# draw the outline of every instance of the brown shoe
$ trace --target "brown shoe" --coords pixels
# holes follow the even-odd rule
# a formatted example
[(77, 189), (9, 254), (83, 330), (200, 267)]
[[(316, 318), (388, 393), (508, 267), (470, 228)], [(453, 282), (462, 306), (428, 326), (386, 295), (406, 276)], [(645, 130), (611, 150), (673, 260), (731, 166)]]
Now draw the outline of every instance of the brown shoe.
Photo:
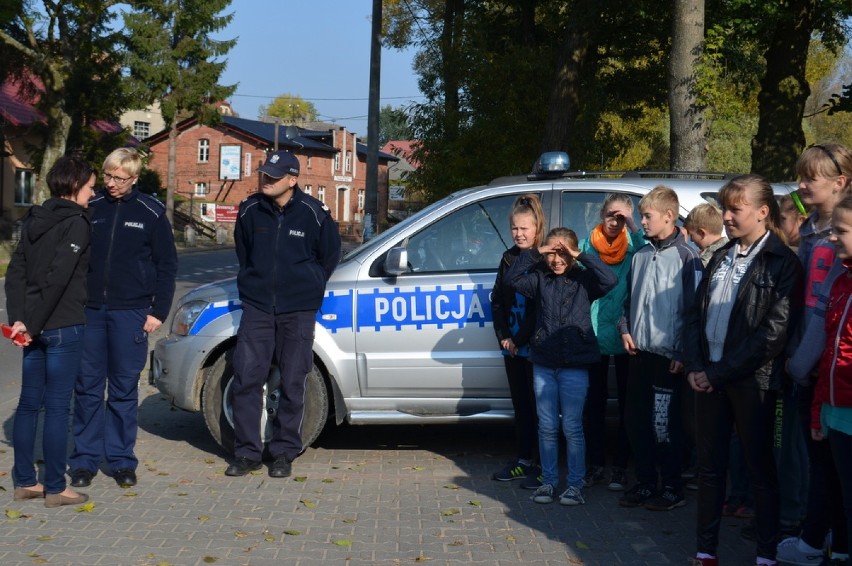
[(27, 487), (16, 487), (14, 490), (14, 500), (19, 501), (32, 499), (43, 498), (44, 496), (44, 490), (34, 490)]
[(89, 496), (85, 494), (78, 494), (75, 496), (67, 496), (61, 493), (57, 494), (45, 494), (45, 507), (50, 508), (54, 508), (66, 505), (73, 505), (85, 503), (89, 498)]

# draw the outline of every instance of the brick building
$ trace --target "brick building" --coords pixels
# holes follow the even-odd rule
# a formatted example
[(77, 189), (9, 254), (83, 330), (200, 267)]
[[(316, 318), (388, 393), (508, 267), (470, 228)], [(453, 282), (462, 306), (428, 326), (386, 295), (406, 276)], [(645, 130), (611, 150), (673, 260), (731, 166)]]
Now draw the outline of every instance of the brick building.
[[(326, 203), (344, 235), (357, 236), (360, 232), (363, 215), (366, 180), (367, 146), (358, 142), (356, 135), (342, 127), (323, 130), (289, 127), (226, 115), (218, 125), (207, 126), (192, 118), (179, 124), (176, 152), (176, 192), (184, 197), (192, 197), (195, 202), (222, 205), (235, 205), (258, 189), (257, 168), (264, 162), (267, 152), (273, 151), (275, 146), (292, 151), (300, 161), (299, 186), (306, 192)], [(164, 130), (144, 140), (150, 151), (149, 168), (158, 172), (164, 185), (167, 179), (169, 142), (168, 131)], [(388, 164), (399, 160), (393, 155), (380, 152), (378, 178), (379, 203), (388, 203)]]

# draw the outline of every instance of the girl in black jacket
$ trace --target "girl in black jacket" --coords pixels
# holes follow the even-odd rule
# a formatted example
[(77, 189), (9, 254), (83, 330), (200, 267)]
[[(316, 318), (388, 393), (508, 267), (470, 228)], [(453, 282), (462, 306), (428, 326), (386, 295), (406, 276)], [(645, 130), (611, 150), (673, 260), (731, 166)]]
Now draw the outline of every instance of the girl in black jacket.
[(517, 447), (517, 458), (492, 475), (492, 479), (499, 481), (523, 480), (520, 487), (536, 490), (539, 486), (540, 467), (534, 463), (537, 440), (537, 423), (532, 366), (529, 360), (528, 342), (535, 325), (534, 305), (512, 287), (505, 275), (510, 266), (515, 262), (522, 251), (538, 247), (543, 243), (545, 232), (545, 219), (539, 198), (536, 194), (527, 194), (517, 198), (510, 213), (509, 222), (514, 246), (502, 255), (491, 297), (493, 326), (503, 354), (513, 408)]
[(780, 386), (784, 351), (792, 316), (799, 311), (797, 301), (802, 289), (802, 269), (795, 254), (787, 247), (779, 230), (780, 212), (769, 182), (757, 175), (743, 175), (728, 182), (719, 193), (726, 230), (731, 241), (714, 254), (699, 286), (694, 308), (688, 312), (684, 330), (685, 368), (690, 386), (696, 391), (695, 409), (699, 483), (697, 517), (697, 556), (692, 560), (696, 565), (716, 566), (720, 521), (724, 497), (730, 438), (735, 423), (742, 444), (755, 501), (758, 565), (774, 565), (779, 532), (779, 491), (772, 445), (776, 393)]
[[(95, 176), (90, 164), (75, 157), (61, 157), (46, 176), (51, 197), (40, 206), (33, 206), (24, 218), (20, 241), (12, 257), (7, 271), (5, 287), (12, 338), (23, 337), (19, 345), (24, 349), (20, 397), (14, 419), (13, 445), (14, 449), (13, 479), (15, 500), (43, 498), (47, 508), (86, 502), (89, 497), (67, 488), (65, 478), (67, 434), (71, 398), (78, 370), (85, 321), (84, 312), (90, 233), (87, 205), (93, 194)], [(34, 465), (34, 447), (38, 413), (43, 405), (45, 411), (43, 436), (44, 484), (39, 483)]]
[[(566, 440), (568, 468), (567, 487), (559, 498), (562, 505), (577, 505), (585, 502), (582, 492), (585, 473), (585, 446), (582, 418), (588, 384), (588, 368), (600, 360), (600, 352), (591, 319), (591, 302), (605, 295), (617, 282), (615, 274), (596, 256), (579, 252), (576, 233), (566, 228), (555, 228), (549, 233), (543, 246), (524, 251), (508, 270), (506, 277), (517, 291), (534, 301), (536, 312), (535, 331), (530, 342), (530, 358), (533, 364), (534, 386), (539, 425), (538, 432), (543, 484), (532, 495), (533, 502), (552, 503), (558, 482), (558, 436), (561, 429)], [(543, 257), (546, 264), (533, 267)]]

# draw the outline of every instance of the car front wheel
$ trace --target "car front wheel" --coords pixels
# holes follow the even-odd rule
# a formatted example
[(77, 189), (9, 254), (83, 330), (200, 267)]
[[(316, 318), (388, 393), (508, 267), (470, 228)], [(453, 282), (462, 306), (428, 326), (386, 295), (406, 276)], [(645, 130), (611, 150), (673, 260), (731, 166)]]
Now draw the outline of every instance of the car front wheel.
[[(218, 359), (206, 372), (202, 393), (202, 410), (207, 427), (216, 442), (229, 454), (233, 454), (234, 448), (233, 408), (231, 402), (231, 389), (234, 377), (232, 361), (233, 347)], [(314, 443), (319, 436), (327, 421), (329, 410), (328, 392), (319, 369), (314, 365), (307, 376), (304, 413), (301, 435), (304, 448)], [(273, 366), (270, 370), (263, 392), (260, 428), (264, 446), (268, 445), (272, 435), (272, 423), (277, 412), (281, 397), (280, 386), (280, 374), (277, 366)]]

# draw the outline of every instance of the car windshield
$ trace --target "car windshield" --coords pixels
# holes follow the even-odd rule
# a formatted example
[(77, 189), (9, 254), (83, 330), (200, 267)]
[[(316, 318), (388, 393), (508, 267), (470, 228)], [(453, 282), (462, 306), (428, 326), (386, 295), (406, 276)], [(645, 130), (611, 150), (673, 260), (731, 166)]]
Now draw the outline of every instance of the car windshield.
[(362, 244), (345, 255), (340, 263), (345, 263), (358, 257), (369, 250), (392, 238), (400, 231), (410, 224), (414, 223), (421, 217), (442, 206), (446, 203), (457, 198), (468, 191), (459, 191), (429, 205), (379, 234), (370, 240)]

